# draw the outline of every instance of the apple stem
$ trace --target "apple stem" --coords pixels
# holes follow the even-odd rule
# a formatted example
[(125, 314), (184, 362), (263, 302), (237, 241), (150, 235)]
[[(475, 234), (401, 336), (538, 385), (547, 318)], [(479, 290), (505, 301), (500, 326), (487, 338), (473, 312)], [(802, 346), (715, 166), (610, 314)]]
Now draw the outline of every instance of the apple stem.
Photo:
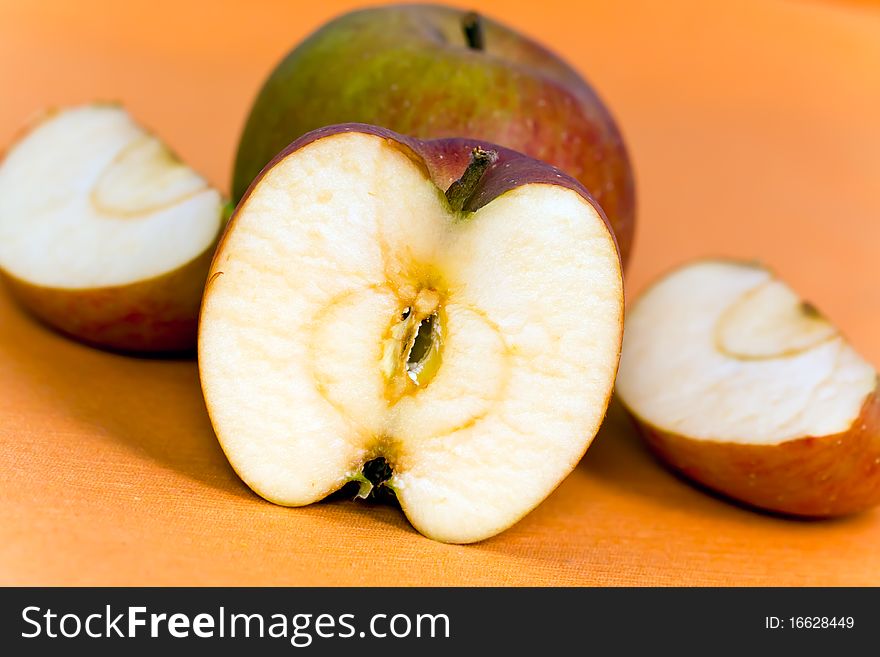
[(393, 474), (393, 470), (384, 457), (377, 457), (365, 463), (362, 469), (362, 474), (367, 481), (374, 486), (378, 486), (389, 480)]
[(462, 26), (466, 42), (469, 48), (475, 50), (484, 50), (485, 45), (483, 28), (481, 18), (476, 12), (472, 11), (465, 14), (462, 20)]
[(448, 202), (454, 211), (460, 212), (473, 194), (478, 184), (485, 172), (498, 158), (497, 152), (485, 150), (479, 147), (472, 149), (470, 162), (461, 177), (450, 185), (445, 194)]

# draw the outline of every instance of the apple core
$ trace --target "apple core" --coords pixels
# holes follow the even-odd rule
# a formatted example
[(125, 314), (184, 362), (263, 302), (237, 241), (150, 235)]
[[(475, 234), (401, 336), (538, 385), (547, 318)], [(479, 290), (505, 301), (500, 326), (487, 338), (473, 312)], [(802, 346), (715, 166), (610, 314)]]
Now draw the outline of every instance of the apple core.
[(390, 403), (396, 402), (402, 395), (415, 393), (418, 388), (427, 386), (434, 377), (442, 362), (443, 326), (446, 320), (441, 304), (441, 296), (436, 290), (428, 288), (419, 291), (412, 302), (406, 305), (403, 310), (396, 314), (384, 343), (382, 365), (383, 373), (387, 381), (386, 396)]

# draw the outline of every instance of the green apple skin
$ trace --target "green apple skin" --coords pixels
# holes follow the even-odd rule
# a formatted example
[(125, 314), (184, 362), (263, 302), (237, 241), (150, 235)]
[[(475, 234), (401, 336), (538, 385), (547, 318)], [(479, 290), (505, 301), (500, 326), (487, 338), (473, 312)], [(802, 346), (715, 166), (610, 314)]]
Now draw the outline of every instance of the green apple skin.
[(291, 141), (322, 126), (352, 122), (373, 124), (420, 139), (463, 137), (499, 144), (556, 166), (582, 183), (604, 210), (614, 230), (624, 263), (629, 255), (635, 223), (635, 194), (632, 170), (622, 136), (606, 107), (576, 71), (542, 46), (496, 22), (481, 17), (483, 49), (470, 47), (463, 26), (468, 13), (448, 7), (419, 5), (375, 8), (349, 13), (326, 24), (286, 56), (263, 86), (247, 120), (237, 155), (233, 179), (233, 194), (236, 202), (267, 163)]

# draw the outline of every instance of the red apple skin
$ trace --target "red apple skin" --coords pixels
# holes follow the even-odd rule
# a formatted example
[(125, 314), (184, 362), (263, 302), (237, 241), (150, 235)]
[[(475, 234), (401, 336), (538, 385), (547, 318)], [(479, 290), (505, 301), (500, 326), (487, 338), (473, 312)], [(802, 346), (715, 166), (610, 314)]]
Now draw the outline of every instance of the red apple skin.
[(67, 289), (36, 286), (4, 273), (3, 278), (14, 297), (36, 317), (57, 330), (92, 346), (125, 352), (154, 353), (191, 351), (195, 348), (200, 300), (214, 248), (214, 244), (184, 266), (151, 279), (126, 285), (89, 289)]
[(740, 502), (769, 511), (790, 515), (817, 518), (842, 516), (864, 511), (880, 503), (880, 383), (866, 399), (860, 414), (846, 432), (820, 437), (806, 437), (772, 445), (753, 445), (697, 440), (661, 430), (635, 418), (650, 448), (661, 460), (695, 482)]

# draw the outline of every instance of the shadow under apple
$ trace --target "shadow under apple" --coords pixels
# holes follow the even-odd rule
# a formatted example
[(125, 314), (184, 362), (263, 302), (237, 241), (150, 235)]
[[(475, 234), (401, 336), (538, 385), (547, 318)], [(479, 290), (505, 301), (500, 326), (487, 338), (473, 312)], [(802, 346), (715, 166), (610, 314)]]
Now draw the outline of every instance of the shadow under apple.
[(201, 394), (196, 363), (191, 359), (138, 358), (94, 349), (66, 338), (36, 321), (12, 303), (5, 290), (0, 297), (0, 310), (4, 319), (0, 325), (0, 338), (7, 346), (4, 350), (5, 367), (15, 370), (14, 377), (35, 396), (39, 394), (38, 405), (51, 406), (51, 414), (76, 425), (77, 429), (111, 439), (133, 453), (145, 456), (160, 465), (201, 483), (237, 496), (257, 499), (233, 472), (215, 438)]

